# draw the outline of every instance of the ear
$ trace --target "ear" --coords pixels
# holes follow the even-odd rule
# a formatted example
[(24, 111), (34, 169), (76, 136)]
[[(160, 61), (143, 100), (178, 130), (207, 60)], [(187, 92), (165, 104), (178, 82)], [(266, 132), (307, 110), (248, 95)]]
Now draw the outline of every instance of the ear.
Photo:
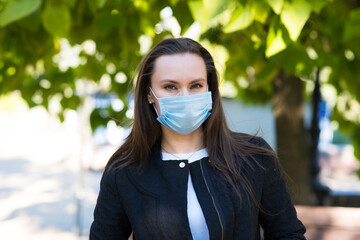
[(150, 93), (150, 91), (147, 96), (147, 97), (149, 104), (153, 104), (154, 102), (153, 98)]

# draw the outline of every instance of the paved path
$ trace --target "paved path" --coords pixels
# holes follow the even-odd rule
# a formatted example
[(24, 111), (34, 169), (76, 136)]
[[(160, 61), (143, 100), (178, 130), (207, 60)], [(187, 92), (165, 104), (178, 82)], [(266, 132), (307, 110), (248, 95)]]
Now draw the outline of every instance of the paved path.
[[(9, 114), (0, 111), (0, 235), (2, 240), (50, 240), (58, 240), (86, 239), (92, 219), (92, 214), (99, 188), (100, 171), (89, 171), (79, 174), (79, 140), (78, 133), (74, 130), (77, 126), (61, 125), (57, 120), (50, 118), (42, 109), (35, 109), (31, 111), (19, 111)], [(105, 154), (102, 159), (106, 161), (109, 156)], [(80, 226), (83, 237), (78, 236)]]
[(300, 206), (296, 206), (299, 218), (300, 218), (307, 228), (306, 236), (308, 239), (319, 240), (356, 240), (360, 239), (360, 208), (338, 207), (320, 207)]

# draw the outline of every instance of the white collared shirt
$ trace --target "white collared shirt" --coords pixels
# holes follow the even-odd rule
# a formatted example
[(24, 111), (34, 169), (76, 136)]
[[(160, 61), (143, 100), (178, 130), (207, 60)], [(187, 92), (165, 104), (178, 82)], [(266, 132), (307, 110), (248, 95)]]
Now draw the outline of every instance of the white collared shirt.
[[(190, 173), (189, 171), (187, 194), (187, 211), (189, 222), (190, 227), (193, 239), (196, 240), (205, 240), (209, 239), (209, 233), (205, 218), (199, 202), (195, 191), (193, 185)], [(196, 161), (208, 156), (206, 148), (190, 153), (170, 154), (162, 151), (162, 161), (175, 160), (187, 160), (189, 164)], [(174, 155), (178, 157), (178, 159), (174, 159)], [(189, 160), (187, 158), (190, 156)]]

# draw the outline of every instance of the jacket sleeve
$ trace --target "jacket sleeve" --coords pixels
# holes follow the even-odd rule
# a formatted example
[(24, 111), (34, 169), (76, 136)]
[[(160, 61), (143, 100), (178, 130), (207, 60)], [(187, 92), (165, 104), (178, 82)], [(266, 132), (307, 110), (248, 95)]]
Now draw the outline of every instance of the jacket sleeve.
[(100, 183), (100, 190), (94, 212), (94, 220), (91, 226), (90, 231), (90, 240), (127, 240), (132, 232), (131, 227), (128, 219), (121, 202), (121, 197), (117, 188), (116, 179), (116, 174), (114, 170), (105, 170)]
[(264, 179), (261, 203), (265, 212), (260, 214), (260, 223), (264, 231), (264, 240), (279, 239), (305, 239), (304, 234), (306, 230), (303, 224), (298, 220), (296, 211), (293, 204), (289, 193), (287, 189), (285, 180), (277, 159), (270, 157), (264, 157), (265, 175)]

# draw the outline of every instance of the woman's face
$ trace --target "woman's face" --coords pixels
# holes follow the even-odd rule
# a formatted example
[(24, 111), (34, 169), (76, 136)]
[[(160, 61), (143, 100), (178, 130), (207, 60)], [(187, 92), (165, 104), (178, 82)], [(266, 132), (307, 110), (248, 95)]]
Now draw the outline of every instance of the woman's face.
[[(151, 87), (157, 98), (180, 96), (203, 93), (208, 91), (206, 66), (204, 60), (198, 55), (190, 53), (185, 53), (183, 54), (165, 55), (161, 56), (155, 60), (153, 75), (151, 77)], [(155, 103), (158, 113), (161, 114), (158, 102), (150, 90), (148, 97), (149, 102)]]

